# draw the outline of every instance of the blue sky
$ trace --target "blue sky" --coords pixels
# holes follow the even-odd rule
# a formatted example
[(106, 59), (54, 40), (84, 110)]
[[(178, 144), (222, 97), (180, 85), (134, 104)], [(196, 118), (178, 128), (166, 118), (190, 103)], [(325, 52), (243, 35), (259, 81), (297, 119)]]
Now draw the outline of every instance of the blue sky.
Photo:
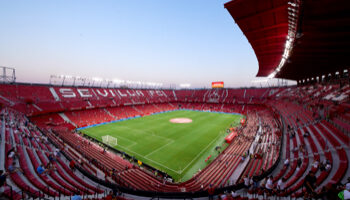
[(226, 86), (234, 87), (245, 86), (250, 86), (258, 70), (258, 64), (252, 48), (224, 6), (225, 0), (110, 0), (84, 0), (80, 1), (66, 0), (41, 0), (22, 1), (12, 0), (0, 0), (0, 66), (15, 67), (18, 81), (48, 83), (50, 74), (64, 74), (78, 76), (128, 80), (161, 82), (166, 84), (173, 83), (190, 83), (195, 87), (209, 86), (212, 81), (224, 81)]

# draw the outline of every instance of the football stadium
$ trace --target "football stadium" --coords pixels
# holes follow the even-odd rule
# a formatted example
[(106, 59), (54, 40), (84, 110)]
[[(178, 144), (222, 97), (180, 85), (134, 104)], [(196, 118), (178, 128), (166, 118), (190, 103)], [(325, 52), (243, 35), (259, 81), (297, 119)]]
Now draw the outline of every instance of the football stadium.
[[(235, 53), (246, 63), (245, 48), (253, 52), (255, 77), (245, 76), (245, 66), (235, 70), (237, 74), (230, 74), (229, 69), (220, 67), (222, 55), (217, 56), (216, 42), (228, 40), (217, 31), (206, 29), (214, 37), (214, 42), (202, 41), (206, 45), (179, 50), (177, 45), (187, 35), (192, 35), (193, 39), (201, 36), (191, 31), (199, 28), (199, 24), (186, 26), (175, 21), (153, 18), (155, 24), (163, 23), (160, 35), (153, 31), (158, 28), (153, 23), (150, 33), (146, 24), (141, 31), (134, 31), (135, 27), (149, 20), (147, 13), (154, 17), (159, 3), (169, 8), (162, 14), (175, 15), (181, 22), (192, 21), (186, 18), (213, 15), (216, 9), (209, 7), (202, 12), (193, 9), (203, 2), (187, 2), (189, 9), (178, 3), (143, 2), (123, 3), (115, 11), (110, 1), (89, 2), (35, 2), (31, 5), (25, 2), (0, 2), (0, 27), (4, 27), (0, 39), (0, 174), (1, 178), (0, 199), (88, 199), (92, 200), (171, 199), (221, 199), (230, 200), (301, 199), (350, 199), (350, 0), (231, 0), (223, 3), (213, 2), (207, 5), (219, 5), (218, 14), (224, 17), (234, 30), (228, 30), (236, 39), (237, 51), (223, 54), (228, 57)], [(112, 60), (125, 58), (123, 66), (115, 69), (102, 66), (118, 45), (123, 45), (124, 35), (130, 35), (135, 40), (126, 41), (129, 47), (142, 54), (129, 56), (128, 48), (123, 49), (122, 56), (112, 55)], [(161, 41), (153, 46), (155, 52), (166, 39), (170, 41), (169, 54), (180, 54), (184, 60), (171, 60), (169, 55), (160, 53), (153, 57), (152, 51), (143, 46), (150, 38), (143, 38), (148, 33)], [(88, 13), (86, 28), (97, 24), (92, 32), (73, 32), (82, 18), (79, 14), (83, 10)], [(122, 16), (113, 20), (126, 20), (116, 30), (100, 16)], [(72, 67), (65, 68), (59, 65), (37, 68), (35, 64), (61, 63), (62, 59)], [(99, 75), (102, 70), (112, 77), (125, 77), (125, 80), (107, 78), (87, 77), (94, 74)], [(254, 78), (256, 85), (234, 85), (236, 80), (249, 80)], [(102, 32), (106, 38), (115, 38), (103, 47), (98, 45), (106, 39), (94, 37)], [(187, 56), (198, 57), (195, 51), (206, 52), (197, 60), (187, 60)], [(218, 64), (208, 68), (204, 67), (208, 57)], [(24, 68), (18, 67), (10, 60), (19, 60), (27, 64)], [(76, 57), (71, 53), (78, 50), (86, 53), (82, 58)], [(69, 15), (65, 22), (71, 23), (67, 29), (59, 30), (64, 24), (65, 14)], [(49, 81), (39, 81), (44, 72), (50, 74)], [(168, 65), (157, 68), (159, 60), (169, 60)], [(139, 16), (140, 24), (124, 16)], [(32, 20), (38, 17), (38, 23), (26, 24), (24, 20)], [(69, 43), (75, 43), (77, 48), (62, 48)], [(17, 31), (18, 27), (26, 27), (27, 32)], [(46, 22), (45, 16), (58, 17)], [(122, 25), (131, 31), (126, 33), (122, 31)], [(75, 66), (82, 74), (66, 75), (76, 72)], [(29, 47), (21, 35), (30, 40)], [(132, 68), (135, 63), (146, 67)], [(33, 30), (38, 30), (42, 35), (36, 36)], [(148, 61), (155, 67), (145, 66)], [(183, 25), (179, 33), (174, 30)], [(36, 53), (40, 54), (40, 59), (35, 59)], [(236, 61), (227, 58), (229, 64)], [(165, 82), (172, 77), (174, 82)], [(23, 48), (17, 48), (17, 41)], [(188, 61), (191, 66), (183, 65)], [(154, 80), (143, 81), (150, 77)]]

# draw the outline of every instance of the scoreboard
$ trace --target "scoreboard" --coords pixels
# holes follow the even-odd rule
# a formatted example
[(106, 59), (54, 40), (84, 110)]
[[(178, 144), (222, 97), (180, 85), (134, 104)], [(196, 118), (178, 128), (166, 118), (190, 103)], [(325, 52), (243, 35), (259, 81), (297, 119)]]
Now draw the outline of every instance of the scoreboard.
[(224, 86), (224, 82), (220, 81), (216, 81), (218, 82), (212, 82), (212, 88), (223, 88)]

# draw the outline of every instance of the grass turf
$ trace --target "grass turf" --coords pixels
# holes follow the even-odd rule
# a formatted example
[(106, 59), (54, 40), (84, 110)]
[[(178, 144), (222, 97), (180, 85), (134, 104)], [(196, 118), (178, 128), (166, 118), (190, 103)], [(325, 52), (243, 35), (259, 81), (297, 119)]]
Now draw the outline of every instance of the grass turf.
[[(118, 144), (113, 148), (123, 151), (139, 160), (167, 173), (173, 177), (175, 181), (185, 181), (191, 178), (199, 169), (202, 169), (219, 154), (215, 151), (215, 147), (224, 145), (225, 149), (224, 137), (228, 134), (224, 131), (232, 125), (237, 126), (242, 116), (240, 115), (225, 114), (219, 113), (181, 110), (164, 113), (156, 114), (128, 120), (82, 129), (81, 132), (102, 141), (102, 136), (109, 135), (118, 138)], [(186, 124), (175, 124), (168, 121), (173, 118), (190, 118), (194, 122)], [(213, 157), (207, 162), (204, 161), (210, 154)]]

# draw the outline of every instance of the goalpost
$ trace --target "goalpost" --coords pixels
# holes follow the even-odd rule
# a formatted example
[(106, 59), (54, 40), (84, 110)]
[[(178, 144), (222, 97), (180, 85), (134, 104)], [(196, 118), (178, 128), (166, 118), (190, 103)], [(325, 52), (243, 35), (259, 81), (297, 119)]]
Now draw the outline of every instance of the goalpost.
[(114, 137), (109, 135), (104, 135), (106, 136), (102, 136), (102, 139), (103, 143), (107, 144), (111, 146), (116, 146), (117, 144), (117, 138)]

